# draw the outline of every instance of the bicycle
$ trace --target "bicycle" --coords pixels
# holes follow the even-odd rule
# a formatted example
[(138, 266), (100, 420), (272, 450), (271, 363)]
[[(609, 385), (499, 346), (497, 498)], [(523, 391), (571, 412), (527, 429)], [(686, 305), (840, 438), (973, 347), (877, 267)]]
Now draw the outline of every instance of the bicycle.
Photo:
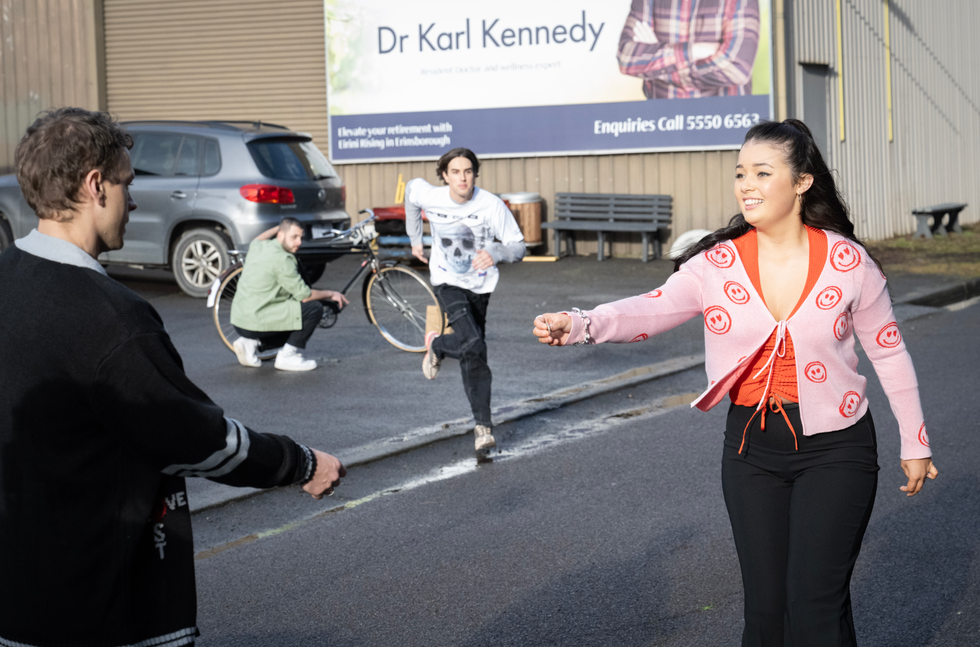
[[(387, 341), (398, 348), (410, 352), (424, 352), (425, 348), (427, 309), (435, 306), (440, 324), (437, 332), (442, 333), (444, 318), (434, 293), (424, 277), (410, 268), (398, 265), (396, 261), (380, 259), (371, 243), (378, 235), (373, 223), (375, 216), (371, 208), (360, 211), (369, 217), (346, 230), (333, 230), (325, 236), (304, 242), (296, 254), (301, 265), (321, 266), (345, 255), (361, 253), (366, 257), (341, 292), (345, 295), (362, 276), (361, 295), (368, 321), (375, 326)], [(244, 265), (245, 252), (230, 250), (232, 265), (215, 280), (209, 292), (208, 307), (213, 309), (213, 317), (219, 336), (228, 349), (233, 351), (233, 343), (240, 336), (230, 321), (231, 306)], [(340, 311), (338, 304), (328, 300), (319, 327), (330, 328), (335, 324)], [(273, 358), (278, 349), (268, 349), (259, 353), (261, 359)]]

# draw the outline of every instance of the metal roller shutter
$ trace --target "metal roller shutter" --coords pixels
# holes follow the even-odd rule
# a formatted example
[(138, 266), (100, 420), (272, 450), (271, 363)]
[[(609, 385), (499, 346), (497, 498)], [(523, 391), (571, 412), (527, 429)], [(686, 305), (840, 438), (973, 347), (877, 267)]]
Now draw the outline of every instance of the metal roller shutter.
[(323, 0), (213, 0), (104, 0), (105, 58), (107, 102), (109, 111), (121, 119), (199, 119), (262, 120), (312, 134), (319, 147), (325, 151), (328, 145), (324, 13)]

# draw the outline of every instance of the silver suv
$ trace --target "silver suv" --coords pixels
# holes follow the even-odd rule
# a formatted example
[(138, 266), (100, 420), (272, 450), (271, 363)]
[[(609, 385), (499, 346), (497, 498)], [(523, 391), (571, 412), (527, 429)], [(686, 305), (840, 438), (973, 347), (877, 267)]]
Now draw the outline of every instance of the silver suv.
[[(244, 250), (255, 236), (289, 216), (304, 222), (308, 236), (316, 237), (333, 228), (345, 229), (350, 219), (345, 211), (345, 185), (308, 134), (294, 132), (284, 127), (260, 122), (210, 121), (202, 122), (158, 121), (123, 122), (134, 141), (131, 156), (136, 178), (130, 190), (138, 208), (131, 213), (123, 249), (100, 255), (99, 262), (143, 268), (170, 268), (183, 292), (195, 297), (205, 297), (212, 282), (229, 264), (228, 249)], [(0, 250), (38, 225), (37, 216), (24, 200), (14, 175), (0, 176)], [(308, 278), (320, 276), (323, 266), (306, 268)]]

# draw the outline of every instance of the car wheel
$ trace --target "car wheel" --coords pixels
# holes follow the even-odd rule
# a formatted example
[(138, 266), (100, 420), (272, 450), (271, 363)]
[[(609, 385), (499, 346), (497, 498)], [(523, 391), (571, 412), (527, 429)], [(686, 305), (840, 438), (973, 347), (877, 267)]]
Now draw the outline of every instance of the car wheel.
[(230, 264), (228, 253), (230, 245), (226, 237), (215, 229), (190, 229), (183, 233), (176, 243), (171, 263), (171, 267), (179, 287), (188, 295), (197, 298), (203, 298), (207, 296), (210, 286)]
[(10, 229), (4, 218), (0, 217), (0, 252), (4, 251), (7, 247), (11, 245), (13, 241), (13, 237)]

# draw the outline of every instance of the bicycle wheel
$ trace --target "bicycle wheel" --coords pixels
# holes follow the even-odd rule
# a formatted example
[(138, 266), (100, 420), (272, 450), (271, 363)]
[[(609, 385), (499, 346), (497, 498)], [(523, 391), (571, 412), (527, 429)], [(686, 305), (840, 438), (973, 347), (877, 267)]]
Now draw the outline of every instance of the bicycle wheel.
[(214, 302), (213, 311), (214, 320), (219, 336), (228, 349), (234, 352), (233, 343), (240, 336), (231, 323), (231, 308), (243, 266), (239, 266), (228, 271), (219, 284), (217, 295)]
[[(387, 341), (400, 349), (411, 352), (423, 352), (425, 348), (426, 314), (428, 305), (439, 308), (438, 302), (427, 281), (415, 271), (403, 267), (395, 266), (380, 269), (377, 273), (370, 276), (367, 288), (367, 304), (369, 317)], [(441, 321), (442, 314), (440, 309), (439, 316)]]

